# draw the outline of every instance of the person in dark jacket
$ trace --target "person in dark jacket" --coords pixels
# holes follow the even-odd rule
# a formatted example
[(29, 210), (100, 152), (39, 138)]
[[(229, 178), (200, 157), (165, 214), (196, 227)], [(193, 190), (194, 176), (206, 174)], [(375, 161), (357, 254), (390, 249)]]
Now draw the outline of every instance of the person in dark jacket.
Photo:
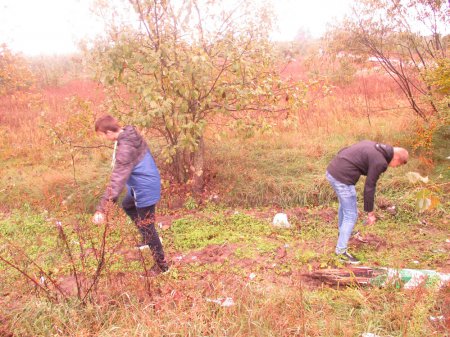
[(110, 182), (99, 204), (93, 218), (94, 223), (99, 224), (104, 221), (108, 202), (116, 202), (125, 185), (127, 192), (122, 202), (122, 206), (127, 215), (135, 222), (143, 238), (142, 248), (148, 245), (156, 262), (150, 273), (154, 274), (167, 271), (168, 267), (160, 239), (154, 225), (155, 213), (155, 206), (160, 198), (161, 185), (159, 171), (145, 141), (133, 126), (120, 127), (118, 123), (112, 116), (107, 115), (98, 119), (95, 123), (95, 130), (98, 135), (110, 141), (116, 142), (113, 158), (113, 170), (110, 178)]
[(386, 171), (388, 167), (397, 167), (406, 163), (408, 159), (408, 152), (405, 148), (396, 147), (367, 140), (365, 140), (343, 149), (336, 155), (327, 168), (326, 176), (337, 195), (339, 201), (338, 218), (339, 236), (335, 251), (338, 256), (343, 260), (350, 263), (357, 264), (360, 262), (353, 256), (347, 252), (347, 245), (349, 240), (358, 216), (357, 203), (355, 186), (361, 175), (367, 176), (364, 189), (364, 211), (368, 213), (366, 223), (370, 225), (376, 222), (376, 217), (374, 211), (374, 200), (377, 181), (382, 173)]

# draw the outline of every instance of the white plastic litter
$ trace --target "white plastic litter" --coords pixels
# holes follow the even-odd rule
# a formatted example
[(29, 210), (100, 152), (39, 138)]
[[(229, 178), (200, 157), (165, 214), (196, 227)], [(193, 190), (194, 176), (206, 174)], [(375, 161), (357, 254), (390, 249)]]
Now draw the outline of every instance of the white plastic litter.
[(406, 175), (409, 180), (411, 183), (415, 183), (419, 181), (423, 182), (424, 183), (428, 183), (429, 181), (429, 180), (428, 176), (424, 177), (419, 174), (420, 173), (414, 172), (408, 172)]
[(289, 223), (287, 215), (284, 213), (277, 213), (274, 217), (272, 222), (274, 226), (284, 228), (290, 228), (291, 226), (291, 224)]
[(229, 307), (235, 305), (234, 300), (230, 297), (225, 297), (227, 298), (208, 299), (207, 297), (206, 301), (208, 302), (212, 302), (218, 304), (223, 307)]
[(425, 270), (403, 269), (399, 270), (388, 268), (387, 271), (387, 280), (393, 280), (397, 278), (401, 278), (405, 281), (404, 288), (407, 289), (412, 289), (420, 285), (425, 281), (430, 282), (434, 284), (438, 287), (441, 287), (449, 282), (450, 282), (450, 274), (446, 274), (434, 271), (435, 270)]
[(252, 280), (256, 277), (256, 274), (254, 273), (252, 273), (249, 275), (249, 279)]
[(366, 333), (368, 332), (364, 333), (360, 336), (363, 337), (380, 337), (380, 336), (373, 333)]

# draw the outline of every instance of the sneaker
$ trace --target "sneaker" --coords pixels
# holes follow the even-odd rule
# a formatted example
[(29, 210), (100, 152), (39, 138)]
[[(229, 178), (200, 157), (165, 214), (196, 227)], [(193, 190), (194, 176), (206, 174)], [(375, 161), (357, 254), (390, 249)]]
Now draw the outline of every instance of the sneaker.
[(169, 270), (169, 268), (167, 264), (162, 266), (159, 266), (156, 264), (155, 263), (152, 267), (145, 272), (141, 274), (141, 277), (155, 277), (161, 274), (166, 274)]
[(159, 268), (163, 274), (167, 273), (169, 270), (169, 265), (165, 262), (159, 264)]
[(163, 270), (157, 265), (155, 263), (152, 267), (143, 273), (142, 272), (141, 277), (154, 277), (159, 275), (160, 274), (164, 274), (169, 269)]
[(337, 257), (343, 262), (353, 264), (360, 264), (361, 262), (356, 258), (349, 253), (347, 252), (343, 252), (345, 253), (337, 254)]

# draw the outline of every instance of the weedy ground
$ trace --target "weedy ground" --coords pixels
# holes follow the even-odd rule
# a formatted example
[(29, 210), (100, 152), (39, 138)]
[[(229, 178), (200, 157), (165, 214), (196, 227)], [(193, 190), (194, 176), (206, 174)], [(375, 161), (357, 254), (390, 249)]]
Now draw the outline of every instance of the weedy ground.
[[(149, 278), (141, 275), (154, 264), (150, 252), (133, 249), (140, 239), (137, 230), (118, 208), (113, 206), (106, 225), (94, 226), (89, 219), (108, 179), (111, 149), (107, 147), (79, 148), (69, 145), (82, 139), (84, 145), (99, 145), (88, 133), (78, 134), (69, 125), (89, 124), (91, 116), (86, 110), (60, 121), (50, 110), (43, 118), (40, 114), (31, 123), (21, 119), (8, 131), (2, 127), (0, 218), (0, 336), (359, 336), (366, 332), (382, 336), (448, 336), (450, 319), (450, 288), (419, 287), (409, 290), (393, 285), (381, 287), (330, 285), (310, 277), (315, 270), (346, 267), (333, 256), (337, 233), (336, 225), (337, 201), (324, 176), (326, 165), (340, 148), (365, 138), (408, 146), (414, 133), (408, 112), (392, 116), (382, 114), (371, 116), (370, 124), (365, 115), (347, 118), (340, 113), (310, 119), (296, 129), (276, 128), (270, 132), (245, 140), (232, 133), (222, 135), (212, 132), (208, 136), (208, 190), (202, 200), (183, 194), (164, 180), (163, 198), (157, 210), (156, 222), (171, 268), (168, 273)], [(448, 196), (448, 164), (437, 160), (433, 165), (414, 155), (406, 167), (387, 170), (377, 188), (377, 224), (365, 227), (362, 213), (356, 228), (367, 242), (351, 239), (350, 248), (365, 266), (401, 268), (429, 269), (450, 273)], [(426, 186), (440, 198), (440, 206), (425, 212), (417, 212), (415, 194)], [(292, 226), (288, 228), (276, 228), (270, 223), (277, 211), (286, 213)], [(430, 183), (411, 184), (405, 175), (409, 170), (430, 176)], [(362, 180), (357, 186), (360, 197), (363, 186)], [(150, 142), (158, 159), (157, 145)]]

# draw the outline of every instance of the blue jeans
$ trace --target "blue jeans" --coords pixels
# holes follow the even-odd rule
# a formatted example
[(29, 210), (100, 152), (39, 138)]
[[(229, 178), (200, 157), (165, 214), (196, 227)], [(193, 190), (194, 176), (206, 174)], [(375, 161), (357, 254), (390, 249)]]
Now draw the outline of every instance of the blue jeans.
[(355, 185), (347, 185), (340, 182), (330, 175), (328, 171), (326, 173), (326, 177), (335, 191), (339, 201), (338, 218), (339, 236), (335, 251), (338, 255), (344, 253), (347, 249), (347, 245), (354, 227), (356, 223), (358, 215)]

